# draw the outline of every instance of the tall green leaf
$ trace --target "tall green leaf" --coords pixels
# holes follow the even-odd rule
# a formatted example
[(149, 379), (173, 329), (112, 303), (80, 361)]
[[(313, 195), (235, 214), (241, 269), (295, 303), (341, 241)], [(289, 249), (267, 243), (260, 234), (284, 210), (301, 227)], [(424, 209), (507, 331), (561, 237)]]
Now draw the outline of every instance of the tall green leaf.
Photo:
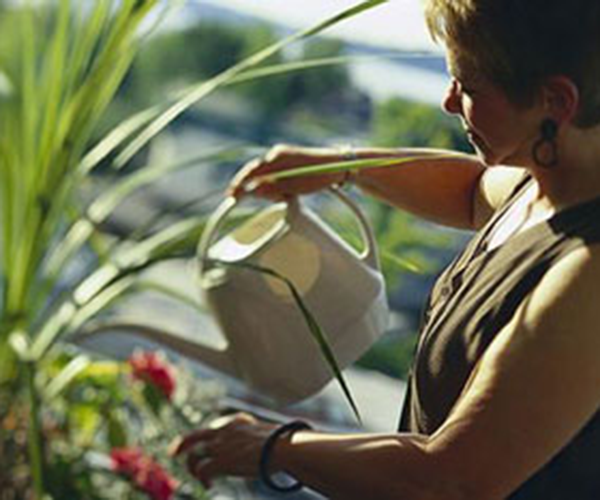
[(112, 261), (92, 272), (64, 298), (54, 306), (47, 320), (42, 323), (41, 328), (31, 348), (33, 359), (40, 359), (56, 341), (63, 335), (71, 333), (79, 328), (95, 314), (127, 292), (135, 285), (137, 275), (160, 260), (182, 255), (191, 256), (205, 224), (204, 218), (195, 216), (181, 221), (159, 232), (132, 246), (125, 243), (117, 248)]
[(96, 227), (105, 221), (124, 200), (137, 190), (153, 183), (167, 175), (195, 167), (239, 158), (247, 154), (248, 149), (240, 147), (229, 147), (210, 152), (202, 153), (191, 158), (163, 165), (149, 165), (130, 175), (115, 182), (110, 188), (99, 195), (90, 205), (83, 216), (74, 222), (56, 248), (52, 249), (46, 267), (48, 277), (51, 279), (58, 274), (65, 264), (89, 239), (94, 233)]

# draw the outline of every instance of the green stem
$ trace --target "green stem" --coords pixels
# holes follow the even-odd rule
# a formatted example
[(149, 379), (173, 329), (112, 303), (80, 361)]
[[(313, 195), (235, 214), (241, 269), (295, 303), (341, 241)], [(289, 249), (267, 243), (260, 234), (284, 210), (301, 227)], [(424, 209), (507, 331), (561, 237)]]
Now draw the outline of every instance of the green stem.
[(0, 387), (6, 385), (13, 383), (16, 376), (16, 358), (14, 352), (9, 345), (7, 341), (7, 336), (2, 332), (6, 331), (3, 328), (0, 332)]
[(44, 496), (44, 471), (43, 448), (43, 441), (42, 430), (40, 422), (40, 412), (38, 395), (35, 385), (35, 365), (31, 362), (26, 362), (25, 367), (30, 405), (30, 420), (28, 428), (28, 447), (30, 462), (30, 467), (33, 478), (33, 486), (36, 500), (41, 500)]

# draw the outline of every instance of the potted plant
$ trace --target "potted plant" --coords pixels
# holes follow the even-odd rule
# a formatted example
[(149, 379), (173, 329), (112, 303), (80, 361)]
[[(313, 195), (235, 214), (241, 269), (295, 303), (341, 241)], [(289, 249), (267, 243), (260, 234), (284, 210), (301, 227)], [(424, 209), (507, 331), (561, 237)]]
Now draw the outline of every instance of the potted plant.
[[(62, 341), (80, 330), (126, 295), (140, 290), (137, 277), (152, 264), (174, 256), (192, 256), (204, 223), (203, 213), (190, 217), (164, 229), (145, 228), (135, 241), (105, 234), (103, 223), (111, 213), (132, 191), (189, 164), (149, 165), (115, 178), (113, 185), (90, 202), (82, 204), (79, 194), (102, 161), (119, 171), (185, 110), (220, 88), (240, 81), (301, 69), (302, 65), (254, 68), (290, 43), (315, 34), (387, 0), (370, 0), (262, 50), (212, 78), (127, 119), (96, 142), (94, 133), (127, 73), (139, 47), (154, 25), (148, 25), (151, 12), (161, 18), (161, 9), (171, 8), (154, 0), (98, 0), (94, 2), (63, 0), (56, 2), (17, 2), (2, 6), (0, 42), (0, 267), (0, 455), (4, 467), (0, 477), (0, 489), (14, 492), (14, 498), (110, 498), (110, 488), (103, 492), (90, 473), (99, 465), (89, 461), (89, 452), (96, 449), (106, 455), (120, 443), (122, 451), (113, 453), (113, 468), (129, 478), (135, 487), (144, 489), (143, 475), (160, 469), (138, 449), (122, 448), (128, 444), (126, 427), (147, 425), (139, 412), (160, 419), (163, 412), (180, 412), (189, 406), (164, 405), (170, 399), (153, 384), (131, 390), (140, 392), (138, 407), (122, 408), (127, 396), (121, 379), (137, 367), (95, 361), (69, 347)], [(165, 479), (165, 499), (174, 492), (175, 483)], [(209, 153), (196, 160), (193, 165), (212, 160)], [(304, 66), (318, 66), (318, 60)]]

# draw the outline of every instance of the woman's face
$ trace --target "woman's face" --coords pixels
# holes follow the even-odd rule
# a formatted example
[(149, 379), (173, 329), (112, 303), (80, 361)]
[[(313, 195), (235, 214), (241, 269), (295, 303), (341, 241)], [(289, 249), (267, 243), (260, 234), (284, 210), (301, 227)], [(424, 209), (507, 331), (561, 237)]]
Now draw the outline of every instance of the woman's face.
[(452, 79), (442, 105), (446, 112), (459, 116), (469, 140), (484, 163), (488, 165), (496, 165), (500, 164), (520, 166), (528, 166), (532, 164), (531, 155), (533, 144), (539, 137), (539, 127), (543, 118), (538, 106), (523, 108), (514, 105), (503, 91), (474, 71), (469, 70), (467, 64), (461, 64), (451, 53), (448, 58), (448, 65)]

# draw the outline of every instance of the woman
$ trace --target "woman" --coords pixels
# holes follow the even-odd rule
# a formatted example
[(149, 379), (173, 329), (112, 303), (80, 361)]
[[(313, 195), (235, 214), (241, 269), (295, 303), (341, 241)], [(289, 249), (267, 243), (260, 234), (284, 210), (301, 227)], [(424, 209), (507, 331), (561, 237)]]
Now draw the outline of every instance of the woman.
[[(359, 149), (353, 153), (361, 158), (431, 154), (433, 160), (391, 168), (357, 171), (348, 179), (340, 174), (283, 181), (257, 187), (256, 194), (275, 198), (319, 189), (349, 180), (365, 191), (417, 215), (452, 226), (479, 230), (473, 241), (438, 281), (429, 301), (399, 433), (382, 435), (332, 435), (292, 426), (278, 433), (275, 427), (243, 414), (218, 429), (197, 431), (184, 439), (176, 452), (186, 454), (202, 443), (206, 454), (200, 458), (189, 452), (189, 470), (205, 483), (220, 475), (257, 476), (262, 455), (261, 474), (282, 470), (330, 498), (391, 500), (594, 499), (600, 499), (600, 360), (600, 308), (595, 304), (600, 288), (600, 102), (600, 2), (594, 0), (427, 0), (427, 20), (434, 37), (445, 41), (452, 81), (443, 105), (446, 111), (459, 117), (478, 155), (439, 160), (434, 152)], [(231, 188), (239, 196), (250, 181), (265, 173), (303, 165), (334, 161), (346, 156), (330, 150), (277, 147), (263, 160), (258, 160), (242, 171)]]

